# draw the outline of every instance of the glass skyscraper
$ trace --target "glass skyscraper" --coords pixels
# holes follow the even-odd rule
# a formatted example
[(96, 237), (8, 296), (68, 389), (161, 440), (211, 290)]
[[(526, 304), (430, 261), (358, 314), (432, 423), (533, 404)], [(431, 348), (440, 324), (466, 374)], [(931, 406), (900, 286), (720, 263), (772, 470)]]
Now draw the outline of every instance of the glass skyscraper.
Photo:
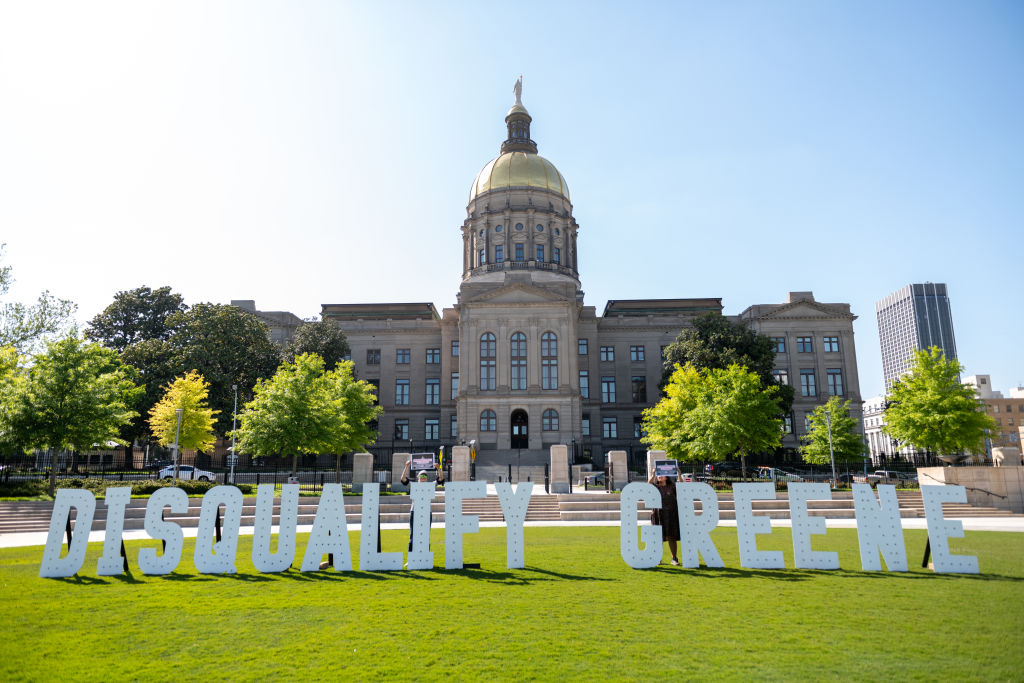
[(909, 284), (876, 303), (876, 309), (884, 377), (886, 389), (890, 388), (893, 382), (909, 369), (913, 351), (934, 346), (941, 348), (948, 359), (957, 359), (950, 306), (946, 285), (941, 283)]

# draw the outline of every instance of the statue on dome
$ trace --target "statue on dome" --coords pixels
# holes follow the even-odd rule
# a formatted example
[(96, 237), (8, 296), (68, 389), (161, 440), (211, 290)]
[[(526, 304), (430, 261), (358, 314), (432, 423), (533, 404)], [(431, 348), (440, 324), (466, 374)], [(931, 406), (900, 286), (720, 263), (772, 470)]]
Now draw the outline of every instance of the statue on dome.
[(520, 75), (515, 84), (513, 89), (515, 97), (515, 104), (521, 106), (522, 106), (521, 98), (522, 90), (522, 75)]

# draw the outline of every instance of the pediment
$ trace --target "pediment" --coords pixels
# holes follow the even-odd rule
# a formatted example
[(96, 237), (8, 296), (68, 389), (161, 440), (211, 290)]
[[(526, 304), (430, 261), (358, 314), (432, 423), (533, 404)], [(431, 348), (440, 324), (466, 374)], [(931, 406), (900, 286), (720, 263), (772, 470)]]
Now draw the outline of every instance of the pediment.
[(795, 302), (784, 304), (773, 310), (760, 316), (761, 320), (795, 318), (795, 319), (834, 318), (854, 319), (856, 316), (840, 308), (808, 300), (800, 300)]
[(556, 292), (527, 283), (514, 283), (503, 285), (471, 297), (463, 297), (461, 304), (474, 304), (483, 303), (501, 305), (510, 305), (562, 303), (575, 300)]

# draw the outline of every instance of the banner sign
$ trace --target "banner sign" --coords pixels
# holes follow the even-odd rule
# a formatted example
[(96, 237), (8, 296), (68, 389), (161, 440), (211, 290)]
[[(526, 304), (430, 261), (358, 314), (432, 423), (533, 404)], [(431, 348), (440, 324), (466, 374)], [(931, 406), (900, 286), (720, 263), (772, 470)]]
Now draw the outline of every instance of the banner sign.
[(427, 470), (432, 471), (436, 469), (436, 455), (432, 453), (416, 453), (411, 454), (410, 467), (410, 471), (414, 473), (418, 471)]
[[(862, 571), (881, 571), (883, 558), (888, 571), (907, 572), (907, 557), (894, 485), (878, 485), (876, 494), (867, 483), (852, 485)], [(61, 488), (57, 493), (39, 573), (41, 577), (70, 577), (83, 567), (97, 502), (90, 490)], [(216, 486), (203, 497), (192, 561), (198, 573), (235, 573), (239, 531), (244, 500), (235, 486)], [(275, 550), (271, 553), (274, 485), (259, 485), (254, 510), (252, 562), (258, 572), (283, 572), (294, 565), (297, 549), (298, 485), (283, 485)], [(691, 568), (724, 566), (710, 534), (719, 524), (718, 496), (709, 484), (700, 482), (676, 482), (681, 566)], [(143, 574), (158, 575), (174, 572), (181, 562), (184, 536), (181, 525), (163, 518), (166, 510), (183, 515), (189, 508), (188, 496), (179, 488), (163, 488), (153, 493), (147, 503), (144, 527), (150, 538), (163, 543), (163, 547), (142, 547), (134, 560)], [(661, 493), (650, 483), (630, 482), (620, 495), (620, 553), (626, 564), (637, 569), (658, 566), (664, 553), (660, 525), (639, 524), (639, 503), (649, 510), (661, 507)], [(333, 555), (335, 572), (353, 570), (342, 485), (325, 483), (299, 571), (319, 571), (324, 555)], [(826, 534), (825, 517), (809, 515), (809, 501), (830, 500), (831, 493), (826, 483), (791, 483), (788, 487), (795, 569), (839, 569), (836, 552), (813, 550), (811, 537)], [(979, 573), (977, 557), (950, 553), (947, 539), (964, 537), (962, 522), (943, 518), (942, 503), (967, 501), (964, 486), (921, 486), (935, 573)], [(733, 484), (740, 565), (745, 568), (784, 569), (783, 553), (757, 549), (757, 536), (772, 533), (769, 517), (753, 514), (753, 500), (776, 498), (771, 482)], [(486, 497), (485, 481), (448, 482), (445, 492), (445, 569), (460, 569), (463, 565), (463, 536), (479, 531), (479, 517), (462, 513), (463, 500)], [(359, 554), (360, 570), (395, 571), (403, 568), (402, 552), (378, 552), (380, 483), (366, 483), (363, 488)], [(494, 484), (506, 523), (506, 567), (512, 569), (525, 567), (524, 524), (533, 486), (529, 481), (514, 487), (506, 482)], [(130, 500), (130, 487), (108, 488), (103, 503), (107, 509), (103, 551), (95, 569), (99, 576), (122, 574), (129, 558), (121, 556), (125, 510)], [(433, 569), (434, 557), (429, 547), (433, 482), (411, 482), (413, 525), (406, 563), (409, 570)], [(77, 511), (75, 533), (62, 557), (64, 534), (72, 507)], [(215, 542), (215, 528), (223, 505), (223, 527), (220, 540)]]

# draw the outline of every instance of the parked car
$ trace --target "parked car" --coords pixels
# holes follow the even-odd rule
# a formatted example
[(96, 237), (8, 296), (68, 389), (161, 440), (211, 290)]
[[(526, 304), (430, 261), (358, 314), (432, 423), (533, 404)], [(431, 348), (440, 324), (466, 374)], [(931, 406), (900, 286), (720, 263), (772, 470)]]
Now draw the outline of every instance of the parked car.
[[(705, 466), (705, 475), (712, 477), (738, 477), (742, 476), (742, 466), (740, 462), (732, 461), (725, 461), (716, 463), (710, 463)], [(748, 468), (752, 474), (752, 468)]]
[(794, 482), (802, 482), (806, 479), (800, 476), (777, 468), (769, 467), (758, 467), (758, 477), (775, 481)]
[[(178, 479), (205, 481), (216, 481), (216, 476), (214, 473), (188, 465), (178, 465)], [(171, 479), (174, 475), (174, 465), (160, 469), (159, 477), (163, 479)]]

